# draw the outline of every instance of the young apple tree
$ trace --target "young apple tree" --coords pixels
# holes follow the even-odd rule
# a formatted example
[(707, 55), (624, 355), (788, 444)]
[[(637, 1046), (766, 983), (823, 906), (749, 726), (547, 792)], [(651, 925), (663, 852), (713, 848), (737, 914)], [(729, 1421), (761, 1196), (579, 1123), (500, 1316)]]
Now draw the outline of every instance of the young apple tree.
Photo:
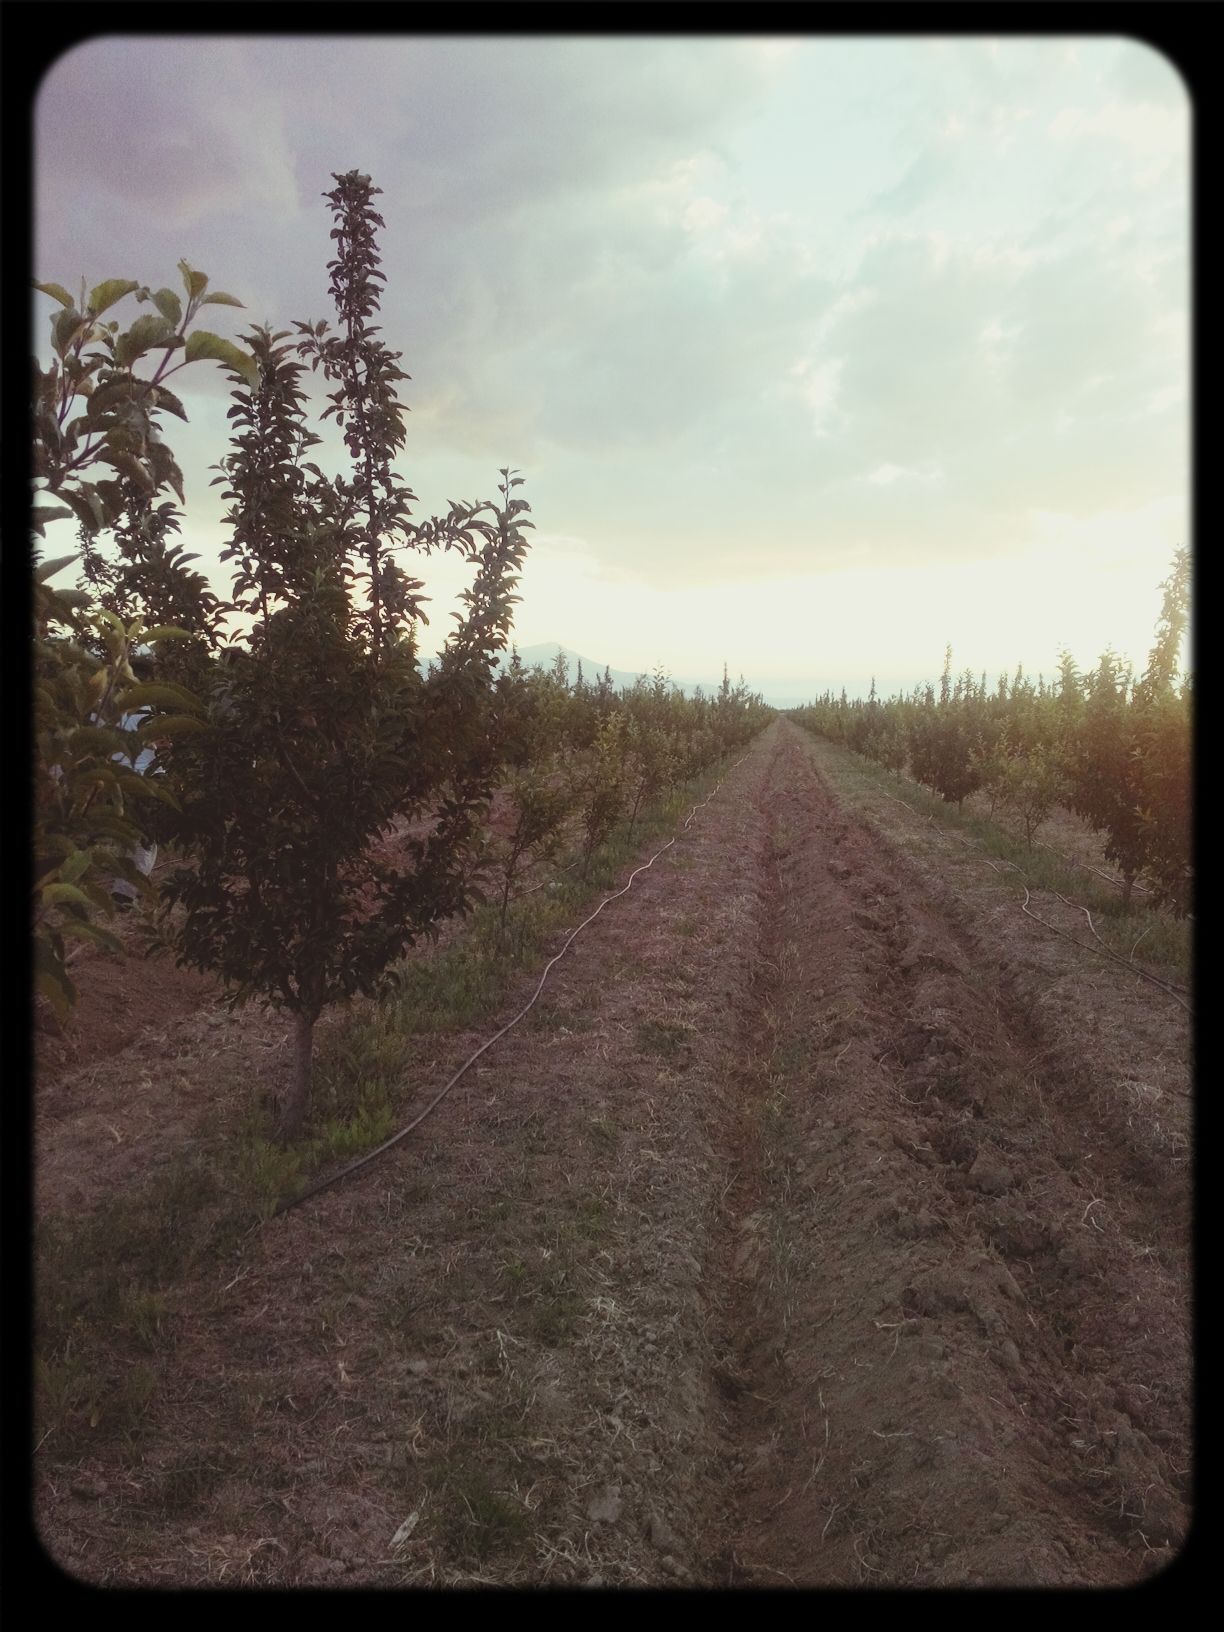
[[(494, 661), (509, 637), (528, 506), (512, 494), (521, 479), (505, 469), (498, 502), (452, 506), (448, 517), (414, 526), (409, 517), (413, 496), (393, 468), (406, 436), (395, 384), (406, 376), (376, 334), (378, 260), (370, 179), (350, 171), (330, 194), (338, 253), (330, 268), (341, 332), (327, 339), (325, 324), (299, 324), (299, 350), (333, 385), (328, 412), (341, 424), (352, 461), (352, 478), (329, 480), (304, 454), (319, 439), (306, 430), (302, 370), (283, 334), (256, 328), (247, 340), (259, 366), (256, 386), (235, 378), (233, 451), (222, 464), (236, 573), (233, 605), (251, 624), (250, 634), (221, 653), (206, 701), (208, 730), (174, 746), (167, 773), (182, 806), (175, 830), (193, 858), (172, 875), (163, 894), (183, 910), (175, 932), (180, 961), (220, 974), (236, 1004), (253, 998), (292, 1014), (295, 1042), (292, 1084), (279, 1129), (286, 1140), (299, 1134), (307, 1111), (314, 1026), (325, 1006), (377, 988), (388, 966), (410, 944), (471, 904), (484, 815), (500, 766), (501, 749), (491, 733)], [(454, 630), (427, 676), (416, 662), (423, 584), (403, 571), (394, 552), (401, 546), (457, 549), (475, 570)], [(432, 823), (393, 857), (379, 841), (403, 817)]]
[[(182, 475), (161, 432), (162, 415), (187, 415), (164, 381), (192, 361), (212, 359), (252, 374), (255, 363), (228, 340), (190, 327), (204, 304), (241, 304), (223, 292), (207, 295), (208, 277), (180, 261), (187, 305), (169, 288), (151, 292), (131, 279), (109, 278), (75, 299), (57, 282), (34, 283), (57, 304), (51, 316), (51, 355), (45, 368), (35, 359), (33, 369), (33, 466), (35, 502), (31, 530), (42, 540), (48, 523), (75, 519), (84, 557), (84, 587), (55, 589), (50, 580), (80, 559), (75, 553), (34, 562), (34, 793), (32, 902), (36, 988), (65, 1019), (77, 996), (67, 970), (66, 939), (92, 941), (114, 951), (120, 945), (100, 921), (114, 912), (109, 886), (118, 877), (145, 891), (128, 858), (146, 840), (151, 814), (168, 796), (161, 779), (141, 776), (131, 767), (141, 744), (192, 729), (197, 706), (191, 694), (163, 677), (158, 684), (138, 681), (130, 662), (136, 646), (179, 649), (202, 645), (212, 630), (216, 599), (168, 538), (178, 524), (167, 490), (183, 500)], [(124, 326), (110, 313), (130, 295), (157, 308)], [(141, 712), (146, 718), (136, 730), (122, 724)]]

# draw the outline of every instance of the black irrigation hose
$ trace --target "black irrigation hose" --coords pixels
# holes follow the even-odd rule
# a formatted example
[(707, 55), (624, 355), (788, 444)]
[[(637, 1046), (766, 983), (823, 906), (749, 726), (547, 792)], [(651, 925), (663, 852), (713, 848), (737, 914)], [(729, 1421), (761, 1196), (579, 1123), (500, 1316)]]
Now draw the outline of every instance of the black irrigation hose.
[[(1100, 944), (1096, 947), (1083, 942), (1029, 910), (1030, 893), (1026, 882), (1023, 887), (1025, 891), (1025, 900), (1020, 907), (1023, 913), (1037, 923), (1068, 940), (1082, 950), (1108, 957), (1130, 971), (1140, 976), (1166, 992), (1189, 1013), (1193, 1012), (1189, 1004), (1178, 994), (1185, 991), (1186, 987), (1162, 980), (1149, 972), (1131, 959), (1125, 958), (1106, 946), (1097, 932), (1088, 909), (1070, 901), (1058, 891), (1051, 892), (1065, 904), (1082, 912), (1087, 916), (1090, 929)], [(884, 796), (901, 805), (917, 818), (920, 814), (905, 801), (879, 788)], [(1002, 866), (1015, 870), (1024, 880), (1029, 876), (1014, 862), (1003, 862)], [(986, 857), (977, 857), (998, 872), (1002, 868)], [(963, 835), (957, 834), (963, 843), (972, 847), (973, 841)], [(1072, 860), (1056, 852), (1052, 852), (1064, 860)], [(934, 823), (934, 816), (927, 816), (926, 821)]]
[[(1138, 965), (1116, 953), (1102, 941), (1093, 924), (1091, 914), (1087, 908), (1078, 906), (1078, 910), (1084, 912), (1088, 919), (1089, 926), (1100, 945), (1096, 948), (1084, 943), (1029, 911), (1028, 903), (1031, 898), (1027, 886), (1025, 886), (1025, 901), (1022, 905), (1022, 911), (1036, 922), (1069, 940), (1078, 947), (1110, 958), (1164, 990), (1188, 1012), (1192, 1012), (1189, 1006), (1178, 993), (1185, 989), (1166, 982), (1151, 974)], [(1076, 908), (1077, 904), (1070, 901), (1055, 890), (1055, 895), (1067, 905)]]
[[(1058, 851), (1043, 841), (1037, 841), (1039, 847), (1045, 849), (1065, 862), (1088, 870), (1116, 888), (1125, 889), (1125, 882), (1087, 863)], [(1132, 881), (1132, 893), (1150, 895), (1155, 893), (1150, 889)]]
[[(608, 904), (628, 892), (637, 876), (651, 867), (656, 859), (675, 843), (679, 834), (675, 834), (645, 863), (638, 866), (621, 889), (604, 899), (594, 911), (568, 935), (560, 950), (547, 963), (531, 998), (521, 1010), (470, 1055), (428, 1104), (407, 1124), (383, 1143), (308, 1188), (292, 1199), (280, 1202), (273, 1210), (273, 1216), (281, 1215), (364, 1167), (398, 1144), (426, 1119), (475, 1061), (521, 1020), (535, 1004), (553, 967), (567, 951), (574, 940), (599, 914)], [(693, 806), (680, 831), (687, 831), (698, 810), (706, 806), (723, 785), (721, 779), (702, 803)], [(733, 770), (744, 761), (744, 755), (729, 769)]]

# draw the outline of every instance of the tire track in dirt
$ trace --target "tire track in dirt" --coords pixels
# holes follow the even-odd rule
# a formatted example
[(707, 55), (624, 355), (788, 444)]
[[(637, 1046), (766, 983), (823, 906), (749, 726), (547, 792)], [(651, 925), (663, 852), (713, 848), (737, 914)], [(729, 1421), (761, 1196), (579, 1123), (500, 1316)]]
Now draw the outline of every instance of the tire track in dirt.
[[(774, 1385), (781, 1351), (779, 1324), (772, 1300), (766, 1295), (768, 1246), (765, 1233), (770, 1214), (763, 1126), (772, 1085), (779, 1019), (782, 894), (777, 851), (776, 799), (780, 772), (780, 745), (776, 743), (750, 797), (755, 815), (756, 852), (746, 873), (758, 879), (752, 939), (744, 949), (748, 974), (736, 1023), (734, 1063), (730, 1074), (721, 1142), (729, 1166), (719, 1200), (718, 1235), (705, 1269), (710, 1283), (718, 1289), (719, 1316), (713, 1406), (726, 1446), (722, 1476), (732, 1493), (741, 1493), (752, 1480), (755, 1463), (771, 1454), (772, 1442), (761, 1409)], [(738, 1565), (732, 1547), (712, 1563), (715, 1579), (732, 1584)]]
[(714, 1374), (715, 1403), (723, 1415), (733, 1512), (708, 1569), (721, 1582), (826, 1585), (1125, 1583), (1165, 1564), (1187, 1528), (1188, 1439), (1184, 1189), (1096, 1114), (1078, 1072), (970, 936), (924, 899), (902, 859), (828, 793), (793, 727), (783, 725), (756, 798), (767, 818), (756, 967), (740, 1019), (739, 1105), (725, 1134), (730, 1174), (723, 1245), (710, 1261), (727, 1275), (721, 1330), (729, 1362)]

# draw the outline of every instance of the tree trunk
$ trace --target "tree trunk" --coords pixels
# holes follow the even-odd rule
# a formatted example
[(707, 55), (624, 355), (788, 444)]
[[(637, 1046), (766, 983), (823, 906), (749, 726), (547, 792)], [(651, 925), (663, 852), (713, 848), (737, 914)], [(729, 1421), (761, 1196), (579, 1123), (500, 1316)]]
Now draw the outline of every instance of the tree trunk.
[(1134, 880), (1134, 875), (1128, 872), (1123, 872), (1123, 886), (1122, 903), (1123, 911), (1126, 912), (1130, 910)]
[(505, 883), (502, 897), (499, 928), (501, 935), (505, 933), (508, 908), (512, 887), (523, 855), (527, 846), (517, 842), (512, 849), (506, 863)]
[(504, 936), (511, 888), (517, 858), (512, 858), (506, 873), (501, 905), (499, 932)]
[(278, 1129), (278, 1138), (282, 1144), (288, 1144), (299, 1137), (304, 1123), (309, 1095), (313, 1041), (313, 1029), (318, 1015), (316, 1011), (297, 1011), (294, 1015), (294, 1046), (293, 1071), (289, 1093)]

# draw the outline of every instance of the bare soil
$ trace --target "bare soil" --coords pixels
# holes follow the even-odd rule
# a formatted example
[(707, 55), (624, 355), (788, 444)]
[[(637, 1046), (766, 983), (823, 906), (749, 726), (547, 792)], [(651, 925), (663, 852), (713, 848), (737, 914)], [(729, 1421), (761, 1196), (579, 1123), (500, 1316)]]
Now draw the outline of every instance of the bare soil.
[[(1018, 911), (1013, 887), (969, 846), (865, 787), (860, 804), (833, 792), (839, 760), (782, 720), (760, 736), (683, 835), (578, 937), (526, 1019), (488, 1052), (412, 1138), (361, 1174), (192, 1265), (167, 1289), (140, 1419), (48, 1432), (36, 1454), (36, 1521), (50, 1555), (80, 1579), (113, 1584), (449, 1585), (1118, 1586), (1148, 1578), (1173, 1559), (1187, 1534), (1190, 1498), (1189, 1019), (1182, 1007), (1116, 965), (1086, 956)], [(43, 1214), (87, 1210), (201, 1138), (223, 1147), (227, 1126), (288, 1064), (284, 1021), (226, 1014), (206, 987), (175, 987), (159, 965), (105, 966), (127, 995), (84, 989), (76, 1059), (43, 1053), (36, 1102), (38, 1204)], [(404, 1119), (531, 994), (527, 976), (498, 1018), (405, 1050)]]

